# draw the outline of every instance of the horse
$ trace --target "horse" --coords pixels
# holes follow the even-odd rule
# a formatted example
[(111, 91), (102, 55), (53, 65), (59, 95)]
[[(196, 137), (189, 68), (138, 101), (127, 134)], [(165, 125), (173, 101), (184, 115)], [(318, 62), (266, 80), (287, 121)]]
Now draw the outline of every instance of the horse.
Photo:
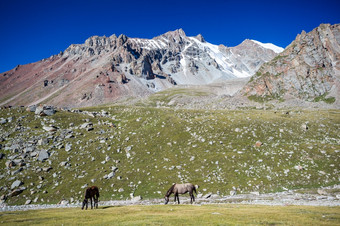
[(92, 200), (93, 198), (94, 202), (94, 207), (97, 208), (98, 208), (98, 206), (99, 190), (97, 186), (91, 186), (93, 187), (88, 187), (85, 192), (85, 197), (82, 206), (82, 208), (83, 210), (86, 204), (86, 211), (88, 208), (88, 199), (90, 199), (91, 205), (91, 209), (93, 209)]
[[(186, 183), (184, 184), (173, 184), (167, 192), (164, 198), (165, 198), (165, 203), (166, 205), (169, 201), (169, 196), (173, 193), (175, 197), (174, 202), (176, 202), (176, 197), (179, 205), (180, 203), (178, 194), (184, 194), (188, 192), (189, 192), (191, 199), (191, 205), (195, 200), (193, 193), (194, 190), (197, 196), (196, 186), (190, 183)], [(197, 188), (199, 187), (196, 184)]]

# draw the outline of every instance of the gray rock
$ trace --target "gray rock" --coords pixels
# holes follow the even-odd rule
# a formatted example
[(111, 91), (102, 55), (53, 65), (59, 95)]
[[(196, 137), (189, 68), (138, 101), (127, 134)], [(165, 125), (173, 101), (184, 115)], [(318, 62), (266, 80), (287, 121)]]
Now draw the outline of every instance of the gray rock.
[(37, 108), (36, 106), (35, 113), (37, 115), (41, 115), (42, 114), (44, 109), (43, 108), (42, 106), (38, 106)]
[(238, 193), (234, 190), (232, 190), (231, 192), (230, 190), (230, 195), (233, 196), (234, 196)]
[(43, 113), (48, 116), (51, 116), (55, 114), (56, 112), (54, 108), (49, 106), (50, 107), (44, 107)]
[[(0, 160), (4, 158), (5, 156), (5, 154), (1, 153), (0, 154)], [(0, 147), (0, 149), (1, 149), (1, 148)]]
[(43, 126), (43, 129), (48, 132), (53, 132), (57, 131), (58, 128), (54, 126)]
[(7, 162), (6, 160), (5, 166), (8, 168), (10, 168), (16, 165), (14, 161), (8, 160)]
[(137, 202), (142, 200), (142, 197), (141, 196), (138, 196), (131, 198), (132, 203), (133, 202)]
[(42, 149), (39, 153), (38, 160), (40, 161), (44, 161), (49, 158), (49, 154), (46, 150)]
[(11, 186), (11, 190), (12, 189), (16, 188), (22, 185), (24, 183), (22, 181), (18, 180), (17, 180), (13, 182)]
[(7, 123), (7, 119), (1, 118), (0, 120), (0, 124), (4, 124)]
[(67, 145), (66, 143), (65, 150), (67, 152), (71, 151), (72, 147), (72, 144), (68, 143)]
[(112, 172), (107, 175), (107, 179), (113, 178), (115, 175), (115, 174), (116, 173)]
[(52, 169), (54, 168), (51, 167), (44, 167), (41, 169), (45, 172), (48, 172)]
[(35, 112), (37, 107), (36, 105), (31, 105), (33, 106), (28, 106), (26, 110), (30, 112)]
[(30, 200), (26, 200), (25, 205), (27, 205), (31, 204), (32, 200), (28, 199)]

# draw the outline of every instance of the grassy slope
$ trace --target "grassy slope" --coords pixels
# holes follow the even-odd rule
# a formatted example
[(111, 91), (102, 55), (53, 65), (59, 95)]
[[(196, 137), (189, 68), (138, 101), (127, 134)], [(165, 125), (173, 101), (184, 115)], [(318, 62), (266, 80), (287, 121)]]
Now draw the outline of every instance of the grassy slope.
[[(8, 118), (13, 115), (13, 122), (0, 126), (1, 131), (10, 133), (1, 144), (10, 144), (11, 140), (23, 136), (25, 143), (36, 136), (47, 137), (51, 136), (42, 130), (42, 122), (60, 127), (54, 138), (58, 136), (63, 129), (72, 129), (75, 137), (59, 142), (72, 144), (72, 150), (67, 153), (63, 148), (58, 150), (52, 142), (38, 148), (51, 150), (51, 164), (47, 161), (43, 163), (31, 160), (29, 169), (25, 169), (15, 176), (23, 181), (28, 189), (18, 196), (7, 200), (7, 204), (24, 204), (26, 200), (38, 197), (38, 203), (56, 203), (65, 198), (81, 201), (84, 190), (81, 186), (95, 184), (101, 188), (101, 200), (120, 199), (129, 198), (132, 192), (145, 198), (161, 198), (173, 182), (191, 182), (200, 185), (200, 192), (206, 194), (212, 192), (227, 196), (234, 186), (242, 193), (253, 191), (268, 192), (281, 190), (285, 188), (310, 188), (339, 183), (339, 144), (340, 112), (335, 110), (307, 111), (293, 111), (288, 114), (284, 111), (245, 110), (241, 111), (222, 110), (218, 111), (192, 110), (178, 110), (161, 108), (133, 107), (114, 106), (87, 109), (93, 111), (107, 110), (111, 116), (107, 118), (92, 118), (88, 116), (66, 112), (59, 112), (53, 116), (40, 118), (21, 109), (1, 110), (0, 117)], [(13, 181), (7, 173), (15, 171), (18, 167), (12, 168), (10, 172), (5, 167), (5, 159), (0, 161), (0, 173), (6, 176), (0, 180), (0, 186), (9, 187)], [(94, 131), (76, 128), (83, 123), (86, 118), (94, 123)], [(110, 173), (113, 166), (119, 167), (114, 178), (103, 180), (103, 176)], [(34, 169), (50, 165), (54, 168), (49, 172), (38, 172)], [(14, 131), (18, 124), (31, 128), (24, 132)], [(60, 161), (67, 161), (69, 157), (70, 167), (59, 166)], [(126, 147), (131, 147), (131, 157), (127, 158)], [(306, 132), (301, 127), (305, 122), (309, 128)], [(108, 122), (115, 122), (116, 128), (109, 127)], [(260, 147), (255, 147), (256, 140), (264, 144)], [(105, 164), (101, 163), (107, 156), (111, 157)], [(304, 170), (296, 170), (294, 166), (302, 166)], [(9, 194), (3, 187), (0, 194)], [(38, 179), (39, 174), (45, 178), (42, 182)], [(43, 186), (40, 190), (36, 188), (39, 183)], [(9, 151), (0, 150), (8, 156)], [(74, 123), (74, 127), (70, 128), (69, 123)], [(53, 173), (57, 173), (58, 177), (52, 177)], [(122, 187), (124, 192), (117, 192)], [(91, 179), (97, 180), (92, 184)], [(92, 156), (95, 160), (91, 161)]]
[(80, 208), (54, 209), (28, 211), (6, 212), (0, 213), (0, 221), (2, 225), (25, 225), (29, 224), (46, 225), (81, 225), (85, 224), (98, 225), (202, 225), (274, 225), (278, 224), (291, 225), (340, 225), (340, 207), (334, 207), (291, 206), (264, 206), (242, 205), (208, 205), (200, 206), (180, 205), (172, 206), (174, 205), (160, 206), (132, 206), (110, 207), (104, 207), (94, 210), (81, 211)]

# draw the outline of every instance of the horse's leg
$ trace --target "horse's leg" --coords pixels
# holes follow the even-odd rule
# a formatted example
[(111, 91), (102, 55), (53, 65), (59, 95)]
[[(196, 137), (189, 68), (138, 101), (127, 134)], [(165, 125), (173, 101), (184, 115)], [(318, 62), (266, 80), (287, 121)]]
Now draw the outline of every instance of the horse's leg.
[(174, 202), (176, 202), (176, 192), (174, 195)]
[(88, 208), (88, 199), (86, 199), (86, 211)]
[(91, 196), (90, 200), (91, 204), (91, 209), (93, 209), (93, 205), (92, 200), (93, 198)]
[(179, 205), (180, 203), (179, 198), (179, 194), (177, 192), (177, 199)]

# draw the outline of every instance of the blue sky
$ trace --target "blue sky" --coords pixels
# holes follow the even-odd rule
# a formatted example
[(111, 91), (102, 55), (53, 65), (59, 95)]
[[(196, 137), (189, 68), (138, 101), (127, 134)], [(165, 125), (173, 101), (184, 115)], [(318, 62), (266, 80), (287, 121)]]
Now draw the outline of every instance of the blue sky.
[(101, 0), (92, 1), (86, 0), (79, 1), (67, 0), (0, 0), (0, 41), (1, 45), (0, 58), (0, 73), (9, 70), (20, 64), (25, 64), (38, 61), (65, 50), (71, 44), (83, 43), (87, 38), (94, 35), (100, 35), (125, 34), (129, 37), (151, 38), (172, 30), (182, 28), (188, 36), (194, 36), (201, 33), (208, 42), (215, 44), (223, 44), (227, 46), (236, 46), (245, 39), (254, 39), (265, 43), (269, 42), (284, 48), (293, 41), (298, 33), (304, 30), (308, 32), (322, 23), (340, 23), (340, 0), (305, 1), (301, 0), (277, 1), (273, 0), (269, 1), (213, 0), (203, 1), (184, 0), (160, 1), (153, 0), (147, 1), (137, 1), (121, 0), (117, 1)]

